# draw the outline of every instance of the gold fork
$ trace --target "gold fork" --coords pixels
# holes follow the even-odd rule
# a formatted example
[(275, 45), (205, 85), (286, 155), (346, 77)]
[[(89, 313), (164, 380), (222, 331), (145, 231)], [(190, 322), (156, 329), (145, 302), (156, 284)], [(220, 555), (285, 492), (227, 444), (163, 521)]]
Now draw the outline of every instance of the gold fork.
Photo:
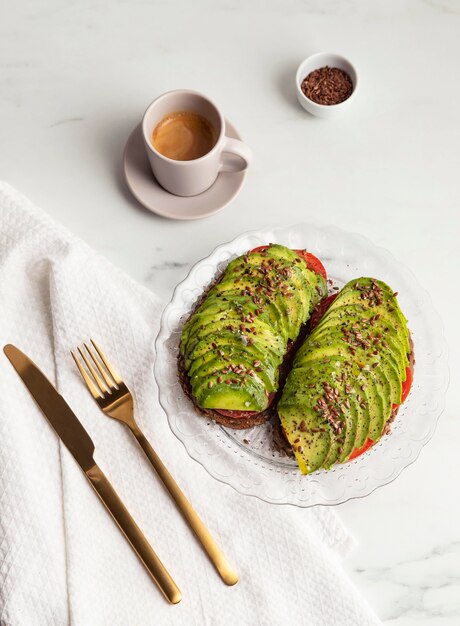
[(91, 343), (94, 349), (84, 343), (88, 357), (79, 346), (78, 351), (87, 369), (82, 364), (73, 351), (70, 352), (91, 394), (105, 414), (127, 425), (141, 446), (150, 462), (178, 507), (183, 516), (193, 531), (224, 582), (228, 585), (235, 585), (238, 581), (238, 576), (183, 493), (135, 421), (133, 397), (126, 385), (95, 342), (91, 338)]

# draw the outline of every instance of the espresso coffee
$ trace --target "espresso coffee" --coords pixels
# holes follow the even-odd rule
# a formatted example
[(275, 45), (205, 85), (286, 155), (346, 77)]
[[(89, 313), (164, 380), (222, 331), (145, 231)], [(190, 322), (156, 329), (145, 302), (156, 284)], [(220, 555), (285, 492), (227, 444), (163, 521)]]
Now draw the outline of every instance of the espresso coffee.
[(164, 156), (174, 160), (185, 161), (197, 159), (207, 154), (215, 146), (217, 139), (217, 132), (211, 123), (204, 117), (192, 111), (180, 111), (167, 114), (155, 127), (152, 134), (152, 143), (154, 148)]

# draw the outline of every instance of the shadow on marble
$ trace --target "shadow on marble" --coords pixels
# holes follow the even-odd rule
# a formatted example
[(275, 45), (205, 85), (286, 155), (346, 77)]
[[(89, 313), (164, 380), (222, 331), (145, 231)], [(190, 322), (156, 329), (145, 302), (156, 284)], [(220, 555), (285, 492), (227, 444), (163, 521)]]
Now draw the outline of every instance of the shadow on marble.
[(301, 116), (305, 116), (305, 111), (300, 106), (297, 100), (295, 85), (295, 78), (298, 66), (301, 60), (299, 59), (295, 61), (294, 60), (284, 64), (275, 70), (274, 80), (275, 86), (285, 102)]
[(132, 118), (111, 120), (111, 125), (102, 128), (100, 141), (101, 149), (107, 163), (107, 166), (118, 190), (131, 207), (158, 220), (167, 220), (164, 217), (157, 215), (150, 211), (137, 201), (130, 191), (125, 178), (123, 164), (123, 155), (125, 147), (131, 133), (139, 122), (139, 118), (133, 115)]

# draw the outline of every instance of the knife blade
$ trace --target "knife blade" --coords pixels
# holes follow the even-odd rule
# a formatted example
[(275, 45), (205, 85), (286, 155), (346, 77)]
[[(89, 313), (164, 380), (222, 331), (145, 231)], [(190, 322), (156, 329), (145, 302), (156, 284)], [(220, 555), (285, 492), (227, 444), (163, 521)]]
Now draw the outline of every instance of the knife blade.
[(14, 346), (10, 344), (4, 347), (4, 352), (48, 420), (55, 432), (74, 457), (84, 472), (91, 468), (95, 463), (93, 456), (95, 447), (89, 435), (64, 399), (40, 370), (27, 356)]
[(73, 456), (84, 472), (86, 477), (121, 530), (168, 601), (175, 604), (181, 601), (181, 592), (115, 491), (111, 484), (94, 459), (95, 446), (91, 438), (70, 407), (34, 362), (14, 345), (10, 344), (4, 346), (4, 352), (52, 427), (58, 436)]

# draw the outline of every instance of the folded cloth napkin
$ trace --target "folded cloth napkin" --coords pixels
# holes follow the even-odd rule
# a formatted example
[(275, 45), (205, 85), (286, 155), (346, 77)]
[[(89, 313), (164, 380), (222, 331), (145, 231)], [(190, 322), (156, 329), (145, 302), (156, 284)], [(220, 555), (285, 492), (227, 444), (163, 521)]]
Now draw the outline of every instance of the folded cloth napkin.
[[(242, 496), (208, 476), (204, 469), (188, 457), (181, 443), (171, 434), (159, 403), (153, 374), (154, 340), (158, 331), (162, 305), (156, 297), (81, 243), (6, 184), (0, 184), (0, 346), (12, 342), (28, 354), (45, 372), (78, 415), (96, 444), (96, 459), (184, 593), (180, 605), (168, 605), (90, 487), (77, 464), (52, 431), (5, 356), (0, 352), (0, 625), (5, 626), (72, 626), (227, 625), (281, 625), (292, 623), (314, 626), (354, 626), (380, 623), (343, 573), (337, 554), (345, 550), (350, 542), (333, 509), (322, 507), (306, 510), (270, 505), (250, 497)], [(123, 425), (102, 415), (82, 383), (68, 351), (91, 337), (95, 338), (122, 373), (135, 398), (139, 423), (241, 576), (240, 584), (231, 588), (224, 586), (129, 432)]]

